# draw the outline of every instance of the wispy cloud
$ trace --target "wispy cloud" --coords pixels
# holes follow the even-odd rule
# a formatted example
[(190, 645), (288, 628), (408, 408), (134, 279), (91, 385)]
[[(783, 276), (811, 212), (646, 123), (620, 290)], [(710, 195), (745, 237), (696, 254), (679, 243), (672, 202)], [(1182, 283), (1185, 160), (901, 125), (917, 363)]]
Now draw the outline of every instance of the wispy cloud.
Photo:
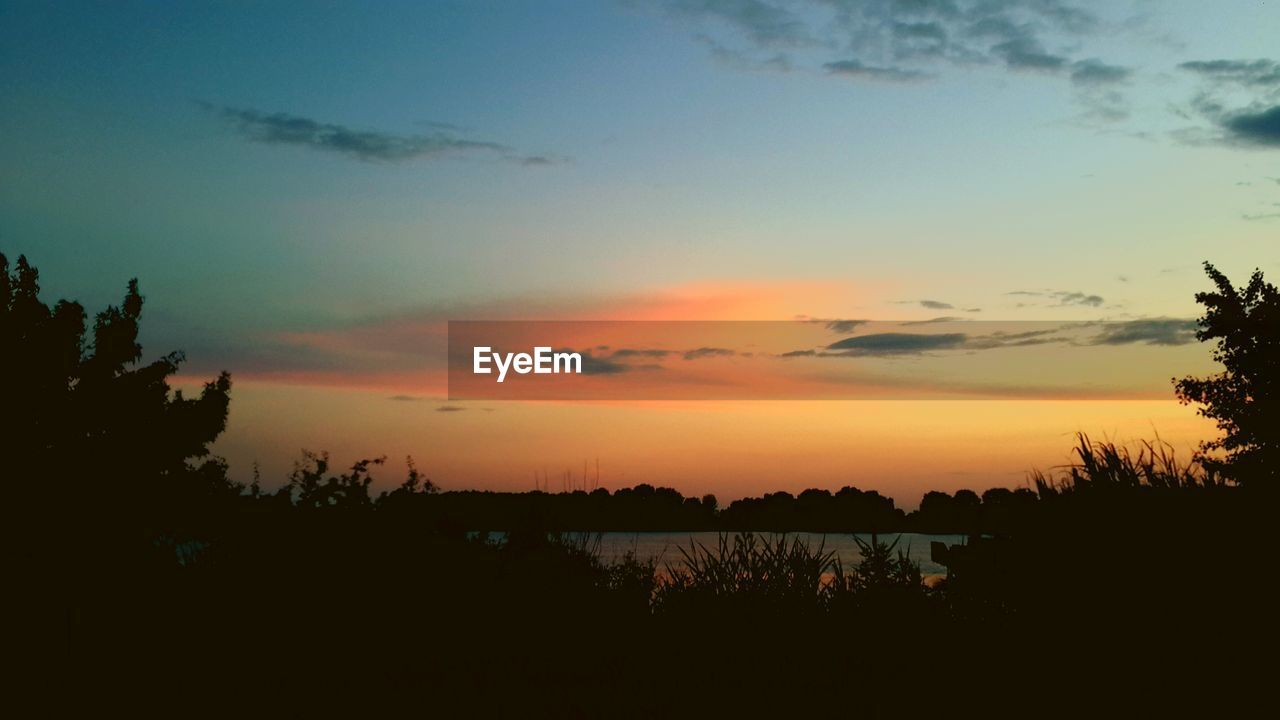
[(1242, 219), (1253, 222), (1259, 221), (1263, 221), (1280, 219), (1280, 213), (1260, 213), (1252, 214), (1246, 213), (1241, 215)]
[(837, 333), (844, 334), (852, 332), (858, 327), (866, 324), (870, 321), (859, 319), (839, 319), (835, 320), (812, 320), (809, 322), (823, 323), (828, 330)]
[(418, 159), (428, 159), (457, 154), (480, 153), (494, 154), (508, 161), (527, 166), (550, 165), (560, 161), (546, 155), (522, 155), (510, 147), (498, 142), (461, 137), (452, 129), (437, 126), (428, 134), (401, 135), (375, 130), (364, 130), (280, 112), (268, 113), (255, 110), (199, 103), (202, 108), (230, 123), (240, 135), (251, 141), (271, 145), (289, 145), (338, 154), (369, 162), (399, 162)]
[(1280, 88), (1280, 63), (1269, 59), (1237, 60), (1218, 59), (1206, 61), (1192, 61), (1181, 63), (1179, 68), (1196, 74), (1219, 83), (1232, 83), (1247, 87), (1256, 87), (1265, 89)]
[(731, 357), (739, 354), (734, 350), (725, 348), (713, 347), (703, 347), (687, 351), (682, 356), (684, 360), (694, 360), (706, 358), (721, 357)]
[(1099, 295), (1077, 291), (1045, 290), (1018, 290), (1005, 293), (1005, 295), (1043, 298), (1051, 302), (1041, 305), (1056, 306), (1076, 306), (1099, 307), (1105, 303), (1105, 299)]
[(923, 71), (910, 70), (894, 67), (884, 67), (867, 65), (856, 59), (827, 62), (822, 66), (829, 74), (856, 78), (894, 82), (909, 82), (927, 79), (931, 76)]
[(947, 302), (931, 299), (921, 299), (919, 300), (906, 300), (894, 301), (894, 304), (905, 305), (917, 305), (925, 309), (938, 310), (950, 310), (956, 307), (952, 304)]
[(669, 16), (693, 25), (693, 37), (710, 47), (714, 55), (742, 68), (820, 71), (829, 76), (876, 82), (906, 83), (933, 79), (945, 70), (996, 66), (1010, 71), (1066, 78), (1093, 117), (1116, 119), (1127, 114), (1118, 87), (1131, 78), (1132, 70), (1094, 57), (1075, 57), (1084, 39), (1111, 30), (1094, 12), (1071, 0), (872, 0), (861, 2), (829, 0), (635, 0), (664, 9)]
[(1120, 322), (1105, 325), (1101, 333), (1093, 339), (1092, 344), (1099, 345), (1115, 345), (1138, 344), (1171, 346), (1188, 344), (1196, 341), (1195, 332), (1197, 323), (1193, 320), (1166, 318), (1155, 318)]

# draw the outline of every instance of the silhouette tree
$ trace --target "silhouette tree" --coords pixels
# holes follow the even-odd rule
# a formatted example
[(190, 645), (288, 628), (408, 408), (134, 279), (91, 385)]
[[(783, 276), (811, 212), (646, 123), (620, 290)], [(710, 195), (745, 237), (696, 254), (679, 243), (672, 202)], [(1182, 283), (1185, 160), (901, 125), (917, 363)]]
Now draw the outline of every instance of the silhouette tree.
[[(304, 509), (351, 509), (370, 508), (374, 504), (368, 490), (372, 481), (370, 466), (384, 464), (385, 458), (362, 459), (353, 464), (349, 473), (325, 477), (329, 471), (330, 461), (328, 453), (315, 453), (303, 450), (303, 460), (295, 464), (289, 482), (280, 492), (291, 498), (296, 507)], [(411, 466), (410, 471), (411, 479), (417, 472)]]
[(76, 534), (94, 533), (94, 546), (106, 544), (107, 536), (132, 534), (138, 540), (170, 532), (210, 507), (209, 498), (238, 496), (241, 488), (227, 480), (225, 462), (209, 454), (209, 444), (225, 429), (231, 378), (225, 372), (206, 384), (198, 397), (188, 398), (167, 383), (185, 357), (178, 351), (143, 365), (138, 336), (143, 300), (136, 279), (130, 281), (123, 303), (98, 313), (90, 330), (81, 304), (63, 299), (51, 308), (40, 300), (39, 272), (20, 256), (11, 273), (6, 256), (0, 256), (0, 394), (4, 399), (4, 431), (0, 433), (0, 455), (21, 484), (9, 487), (32, 503), (28, 507), (46, 508), (67, 520), (65, 510), (80, 511), (74, 517)]
[(424, 475), (417, 468), (412, 456), (407, 456), (406, 460), (407, 472), (406, 479), (397, 487), (390, 491), (384, 491), (378, 495), (374, 505), (381, 510), (389, 510), (412, 509), (420, 507), (418, 501), (425, 496), (437, 494), (440, 490), (439, 486)]
[(1198, 321), (1197, 340), (1217, 342), (1212, 357), (1225, 368), (1222, 372), (1204, 378), (1188, 377), (1175, 381), (1176, 393), (1182, 404), (1200, 404), (1199, 413), (1215, 421), (1223, 436), (1219, 439), (1202, 443), (1199, 460), (1207, 467), (1217, 469), (1244, 485), (1261, 484), (1274, 489), (1280, 468), (1280, 398), (1277, 394), (1277, 384), (1280, 373), (1280, 294), (1275, 286), (1264, 281), (1261, 271), (1255, 270), (1247, 286), (1236, 289), (1224, 274), (1206, 261), (1205, 270), (1216, 286), (1216, 292), (1199, 292), (1195, 297), (1206, 311)]

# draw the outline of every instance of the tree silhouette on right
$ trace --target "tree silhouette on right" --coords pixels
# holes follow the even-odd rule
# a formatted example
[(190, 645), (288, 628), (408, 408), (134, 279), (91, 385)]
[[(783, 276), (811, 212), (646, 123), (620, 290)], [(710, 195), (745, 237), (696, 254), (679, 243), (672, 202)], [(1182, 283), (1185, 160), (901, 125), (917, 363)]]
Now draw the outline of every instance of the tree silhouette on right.
[(1205, 307), (1205, 313), (1198, 321), (1196, 336), (1201, 342), (1216, 341), (1213, 359), (1223, 365), (1223, 371), (1207, 377), (1186, 377), (1175, 381), (1176, 396), (1184, 404), (1197, 403), (1202, 416), (1214, 419), (1223, 437), (1202, 443), (1199, 458), (1204, 467), (1215, 469), (1244, 486), (1280, 489), (1276, 481), (1280, 464), (1280, 398), (1277, 394), (1277, 380), (1280, 369), (1280, 293), (1275, 286), (1265, 281), (1261, 270), (1255, 270), (1246, 286), (1239, 288), (1207, 261), (1204, 269), (1216, 286), (1216, 291), (1196, 293), (1196, 301)]

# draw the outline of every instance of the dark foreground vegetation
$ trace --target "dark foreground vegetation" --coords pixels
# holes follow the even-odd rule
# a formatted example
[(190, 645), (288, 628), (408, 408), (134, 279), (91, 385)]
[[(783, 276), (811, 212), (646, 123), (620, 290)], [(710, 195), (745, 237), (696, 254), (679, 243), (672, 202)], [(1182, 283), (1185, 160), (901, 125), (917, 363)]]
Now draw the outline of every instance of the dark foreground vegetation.
[[(1280, 297), (1258, 274), (1241, 290), (1211, 269), (1218, 291), (1202, 295), (1201, 340), (1216, 342), (1222, 375), (1178, 382), (1177, 392), (1219, 421), (1224, 436), (1184, 465), (1157, 443), (1132, 450), (1080, 438), (1077, 465), (1052, 475), (1036, 474), (1026, 490), (926, 495), (919, 511), (906, 516), (882, 496), (853, 489), (772, 495), (728, 506), (644, 486), (614, 493), (499, 495), (440, 492), (412, 468), (401, 488), (375, 497), (370, 492), (376, 459), (334, 471), (325, 455), (306, 455), (280, 491), (237, 485), (208, 447), (224, 428), (232, 383), (224, 373), (193, 398), (169, 391), (179, 353), (144, 365), (137, 337), (142, 298), (133, 282), (124, 301), (88, 321), (79, 304), (41, 302), (36, 271), (20, 259), (13, 270), (0, 255), (0, 336), (5, 420), (2, 441), (7, 592), (16, 603), (7, 633), (46, 714), (202, 715), (520, 717), (805, 716), (1232, 716), (1265, 708), (1275, 625), (1270, 573), (1275, 508)], [(844, 567), (825, 548), (786, 536), (728, 531), (941, 529), (970, 533), (969, 544), (939, 551), (951, 570), (945, 582), (927, 588), (916, 565), (877, 539), (863, 547), (863, 561)], [(724, 529), (719, 544), (683, 548), (682, 564), (668, 569), (634, 557), (604, 563), (592, 530)], [(500, 544), (465, 533), (481, 527), (506, 531)]]

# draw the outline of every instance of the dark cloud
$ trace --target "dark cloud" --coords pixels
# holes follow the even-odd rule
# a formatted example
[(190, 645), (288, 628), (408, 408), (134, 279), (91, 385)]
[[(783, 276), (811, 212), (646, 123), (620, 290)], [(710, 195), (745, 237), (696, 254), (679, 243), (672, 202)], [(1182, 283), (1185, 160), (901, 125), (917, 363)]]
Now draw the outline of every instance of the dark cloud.
[(855, 59), (827, 62), (823, 67), (829, 74), (892, 82), (908, 82), (922, 80), (930, 76), (926, 73), (894, 67), (888, 67), (868, 66)]
[(242, 136), (254, 142), (278, 145), (290, 145), (339, 154), (370, 162), (397, 162), (438, 157), (450, 154), (481, 152), (497, 154), (504, 159), (526, 165), (547, 165), (557, 162), (548, 156), (520, 156), (512, 148), (496, 142), (463, 138), (448, 130), (438, 128), (429, 134), (401, 135), (372, 130), (361, 130), (285, 113), (264, 113), (256, 110), (216, 106), (200, 102), (201, 107), (231, 123)]
[[(1216, 136), (1198, 128), (1188, 128), (1176, 132), (1175, 137), (1190, 144), (1220, 143), (1244, 147), (1280, 148), (1280, 63), (1269, 59), (1239, 60), (1218, 60), (1184, 62), (1178, 67), (1197, 75), (1206, 81), (1205, 86), (1184, 108), (1175, 110), (1184, 118), (1204, 118), (1219, 130)], [(1249, 105), (1232, 107), (1218, 96), (1223, 86), (1241, 90), (1253, 96), (1253, 100)]]
[(1184, 62), (1177, 67), (1192, 72), (1217, 82), (1230, 82), (1245, 86), (1264, 87), (1280, 87), (1280, 63), (1267, 59), (1245, 60), (1220, 60)]
[(467, 408), (460, 406), (447, 405), (443, 405), (436, 408), (435, 409), (436, 412), (461, 412), (466, 410)]
[(421, 397), (401, 394), (402, 395), (395, 395), (388, 398), (390, 400), (400, 402), (414, 402), (424, 400)]
[(920, 39), (942, 43), (947, 42), (948, 34), (941, 24), (937, 22), (895, 22), (892, 26), (893, 36), (904, 39)]
[(1003, 60), (1010, 69), (1019, 70), (1046, 71), (1053, 72), (1060, 71), (1068, 65), (1068, 58), (1046, 52), (1039, 42), (1030, 37), (1022, 37), (995, 44), (991, 49), (992, 53)]
[(868, 320), (853, 320), (846, 319), (842, 320), (818, 321), (825, 322), (825, 327), (834, 332), (843, 334), (853, 332), (859, 326), (866, 324)]
[(883, 356), (916, 354), (936, 350), (955, 349), (961, 347), (968, 338), (962, 333), (921, 334), (890, 332), (851, 337), (826, 346), (827, 351), (846, 356)]
[[(582, 359), (581, 374), (586, 375), (611, 375), (639, 369), (651, 369), (659, 367), (654, 365), (638, 366), (592, 355), (589, 351), (580, 353)], [(553, 352), (575, 352), (567, 349), (558, 349)]]
[(1227, 134), (1229, 139), (1248, 144), (1266, 146), (1280, 147), (1280, 105), (1254, 111), (1241, 111), (1227, 115), (1220, 121), (1220, 125)]
[(1127, 80), (1133, 72), (1128, 68), (1104, 63), (1096, 59), (1090, 59), (1073, 63), (1071, 70), (1070, 79), (1076, 85), (1093, 87), (1121, 83)]
[(1097, 345), (1115, 345), (1138, 344), (1170, 346), (1188, 344), (1196, 341), (1195, 332), (1197, 323), (1193, 320), (1164, 318), (1156, 318), (1119, 322), (1105, 325), (1101, 333), (1092, 340), (1090, 344)]
[[(1177, 346), (1195, 342), (1196, 321), (1171, 318), (1154, 318), (1128, 321), (1069, 323), (1057, 326), (1016, 332), (998, 331), (983, 335), (960, 333), (923, 334), (890, 332), (851, 337), (816, 350), (798, 350), (782, 354), (782, 358), (801, 357), (886, 357), (922, 355), (938, 351), (961, 351), (968, 352), (1049, 345), (1080, 346), (1117, 346), (1138, 344), (1162, 346)], [(934, 320), (903, 324), (916, 325), (957, 320), (953, 318), (939, 318)]]
[(908, 326), (936, 324), (958, 322), (969, 322), (967, 319), (954, 316), (942, 316), (925, 320), (902, 322), (901, 325)]
[(702, 347), (692, 350), (686, 351), (683, 355), (683, 360), (694, 360), (715, 357), (729, 357), (738, 354), (733, 350), (724, 348), (712, 347)]
[(611, 358), (631, 358), (636, 357), (641, 358), (660, 359), (672, 354), (672, 351), (656, 349), (621, 348), (611, 354)]

